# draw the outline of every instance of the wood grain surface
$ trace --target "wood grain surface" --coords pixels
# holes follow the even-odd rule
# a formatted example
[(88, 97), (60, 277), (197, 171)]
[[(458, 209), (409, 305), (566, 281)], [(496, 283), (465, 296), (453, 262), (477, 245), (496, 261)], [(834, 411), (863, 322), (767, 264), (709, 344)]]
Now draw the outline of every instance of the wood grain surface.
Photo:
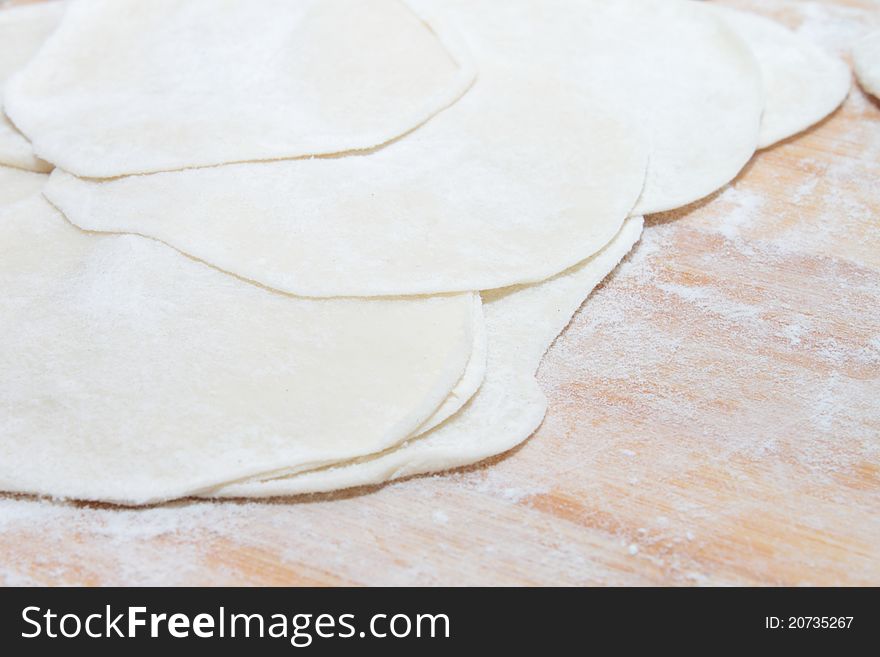
[[(254, 502), (189, 501), (137, 510), (0, 495), (0, 581), (9, 584), (224, 584), (291, 585), (380, 584), (715, 585), (880, 584), (880, 105), (855, 86), (843, 108), (815, 129), (759, 154), (733, 184), (690, 208), (649, 218), (641, 244), (589, 299), (544, 359), (539, 378), (551, 404), (542, 427), (526, 444), (499, 458), (463, 471), (330, 495)], [(844, 56), (857, 36), (880, 26), (880, 4), (869, 1), (746, 0), (726, 3), (775, 17)]]

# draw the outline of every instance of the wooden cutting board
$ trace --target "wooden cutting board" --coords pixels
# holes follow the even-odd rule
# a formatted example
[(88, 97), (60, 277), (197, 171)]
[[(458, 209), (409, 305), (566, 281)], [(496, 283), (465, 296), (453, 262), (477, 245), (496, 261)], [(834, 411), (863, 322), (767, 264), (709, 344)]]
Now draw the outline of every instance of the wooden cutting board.
[[(880, 584), (880, 105), (855, 87), (843, 108), (815, 129), (759, 154), (731, 186), (690, 208), (649, 218), (641, 245), (589, 300), (547, 355), (538, 377), (551, 403), (544, 425), (525, 445), (491, 462), (458, 472), (325, 496), (257, 502), (213, 503), (193, 500), (139, 511), (0, 495), (0, 583), (23, 584)], [(830, 49), (845, 53), (856, 37), (880, 25), (880, 6), (869, 0), (830, 2), (741, 0), (730, 4), (772, 15)]]

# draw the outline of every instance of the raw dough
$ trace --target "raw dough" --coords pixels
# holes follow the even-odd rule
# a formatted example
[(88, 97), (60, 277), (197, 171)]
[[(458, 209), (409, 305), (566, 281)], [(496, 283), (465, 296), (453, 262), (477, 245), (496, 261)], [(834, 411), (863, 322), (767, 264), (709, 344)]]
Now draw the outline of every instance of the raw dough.
[[(2, 109), (5, 83), (10, 76), (24, 66), (34, 55), (52, 31), (57, 27), (63, 13), (63, 4), (59, 2), (46, 2), (33, 5), (0, 10), (0, 107)], [(7, 165), (39, 172), (46, 172), (52, 169), (51, 165), (35, 156), (30, 143), (13, 125), (3, 111), (0, 109), (0, 165)]]
[(0, 208), (35, 194), (39, 192), (48, 180), (48, 176), (44, 174), (0, 165)]
[(232, 162), (341, 152), (374, 147), (411, 130), (459, 98), (473, 81), (475, 71), (453, 36), (435, 22), (426, 24), (399, 0), (225, 0), (220, 7), (216, 0), (85, 0), (72, 2), (61, 26), (34, 60), (9, 82), (6, 111), (44, 159), (81, 176), (104, 177)]
[(876, 97), (880, 97), (880, 31), (875, 31), (865, 37), (856, 44), (853, 50), (853, 59), (855, 71), (861, 85), (866, 91)]
[(349, 463), (287, 477), (229, 485), (205, 494), (214, 497), (275, 496), (319, 492), (377, 483), (422, 473), (445, 470), (473, 463), (509, 450), (532, 434), (543, 418), (547, 403), (533, 376), (544, 353), (594, 287), (616, 266), (638, 239), (642, 229), (642, 218), (628, 219), (613, 241), (595, 256), (550, 280), (538, 284), (483, 293), (488, 336), (489, 356), (485, 381), (477, 393), (460, 412), (435, 429), (396, 448)]
[(764, 148), (798, 133), (816, 123), (832, 112), (843, 102), (850, 88), (851, 78), (848, 66), (842, 61), (826, 53), (808, 40), (772, 20), (757, 15), (720, 6), (710, 5), (745, 42), (754, 54), (760, 67), (764, 84), (766, 102), (761, 122), (758, 146)]
[(482, 310), (481, 296), (475, 293), (475, 317), (473, 329), (473, 342), (469, 360), (461, 378), (434, 414), (415, 431), (413, 435), (421, 435), (438, 425), (459, 411), (467, 401), (471, 399), (481, 386), (485, 376), (488, 349), (485, 320)]
[(530, 63), (549, 42), (525, 37), (511, 48), (505, 31), (488, 28), (494, 3), (475, 3), (472, 10), (442, 14), (464, 32), (481, 72), (476, 84), (459, 102), (409, 135), (374, 152), (355, 156), (239, 164), (102, 181), (81, 179), (56, 169), (45, 192), (75, 225), (90, 230), (149, 235), (220, 268), (270, 287), (304, 296), (370, 296), (437, 293), (495, 288), (544, 280), (598, 251), (617, 233), (641, 192), (647, 158), (646, 144), (632, 125), (595, 104), (592, 92), (567, 70), (533, 68)]
[(187, 258), (154, 241), (135, 236), (95, 236), (76, 230), (39, 195), (5, 207), (0, 218), (0, 403), (0, 490), (137, 504), (165, 500), (280, 468), (309, 468), (382, 450), (399, 443), (431, 417), (461, 378), (472, 349), (477, 294), (394, 300), (303, 300), (259, 288)]
[[(659, 212), (691, 203), (717, 190), (736, 176), (755, 151), (764, 101), (760, 69), (748, 48), (707, 6), (684, 0), (508, 0), (453, 0), (458, 15), (479, 7), (485, 23), (513, 49), (532, 39), (544, 46), (535, 50), (532, 64), (542, 70), (565, 70), (568, 76), (594, 88), (594, 96), (631, 111), (653, 140), (645, 187), (633, 214)], [(417, 5), (447, 4), (447, 0), (418, 0)]]

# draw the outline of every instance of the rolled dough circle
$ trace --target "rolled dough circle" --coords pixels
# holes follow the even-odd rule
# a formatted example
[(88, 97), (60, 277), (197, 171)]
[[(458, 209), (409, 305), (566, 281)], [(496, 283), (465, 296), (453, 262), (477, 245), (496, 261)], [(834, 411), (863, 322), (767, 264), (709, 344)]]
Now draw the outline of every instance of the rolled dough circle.
[(91, 0), (70, 3), (61, 25), (33, 60), (8, 83), (6, 112), (43, 158), (81, 176), (106, 177), (234, 162), (326, 154), (371, 148), (406, 133), (458, 99), (473, 81), (475, 72), (457, 39), (437, 24), (427, 24), (399, 0), (225, 0), (219, 8), (216, 0)]
[(644, 137), (628, 118), (606, 105), (575, 67), (536, 67), (541, 51), (553, 47), (558, 34), (549, 29), (521, 35), (524, 17), (496, 13), (501, 3), (477, 2), (464, 4), (422, 3), (418, 11), (438, 15), (461, 32), (479, 67), (478, 81), (462, 99), (415, 131), (386, 146), (359, 155), (239, 164), (105, 180), (84, 179), (56, 169), (46, 190), (47, 197), (78, 227), (96, 231), (134, 233), (153, 237), (221, 269), (278, 290), (309, 297), (378, 296), (443, 293), (495, 288), (544, 280), (596, 253), (616, 235), (642, 191), (648, 154)]
[(546, 401), (535, 379), (535, 372), (546, 350), (590, 293), (630, 250), (641, 234), (642, 217), (627, 219), (619, 234), (598, 254), (553, 278), (537, 284), (493, 291), (483, 295), (488, 341), (488, 363), (485, 382), (465, 407), (436, 428), (397, 447), (347, 463), (342, 463), (290, 476), (253, 480), (225, 486), (206, 493), (206, 497), (278, 496), (321, 492), (379, 483), (413, 475), (446, 470), (474, 463), (509, 450), (529, 437), (540, 424), (546, 410)]
[(0, 215), (0, 372), (0, 490), (136, 504), (168, 500), (259, 474), (310, 468), (387, 449), (411, 435), (433, 416), (462, 379), (474, 344), (473, 333), (479, 305), (473, 294), (386, 300), (305, 300), (273, 292), (227, 275), (142, 236), (92, 236), (73, 227), (38, 194), (4, 207)]
[(851, 76), (849, 69), (844, 62), (826, 53), (808, 40), (776, 22), (758, 15), (711, 4), (719, 15), (745, 42), (754, 54), (761, 70), (766, 99), (757, 146), (764, 148), (805, 130), (831, 113), (843, 102), (850, 88)]

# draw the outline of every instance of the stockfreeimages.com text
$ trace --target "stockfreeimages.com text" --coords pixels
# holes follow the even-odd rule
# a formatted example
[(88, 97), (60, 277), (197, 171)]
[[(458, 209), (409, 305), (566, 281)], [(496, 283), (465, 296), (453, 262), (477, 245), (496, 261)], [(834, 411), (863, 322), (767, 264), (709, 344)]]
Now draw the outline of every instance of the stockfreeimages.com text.
[(34, 606), (25, 607), (22, 611), (22, 619), (27, 626), (21, 637), (75, 638), (81, 636), (92, 638), (117, 637), (121, 638), (158, 637), (186, 638), (192, 636), (203, 638), (270, 638), (287, 639), (294, 647), (307, 647), (317, 638), (403, 638), (407, 637), (430, 638), (450, 638), (450, 618), (445, 614), (373, 614), (360, 630), (354, 614), (287, 614), (230, 613), (222, 606), (214, 613), (199, 613), (193, 616), (182, 613), (152, 613), (144, 606), (132, 606), (117, 614), (108, 604), (101, 613), (93, 613), (84, 616), (76, 613), (61, 614)]

